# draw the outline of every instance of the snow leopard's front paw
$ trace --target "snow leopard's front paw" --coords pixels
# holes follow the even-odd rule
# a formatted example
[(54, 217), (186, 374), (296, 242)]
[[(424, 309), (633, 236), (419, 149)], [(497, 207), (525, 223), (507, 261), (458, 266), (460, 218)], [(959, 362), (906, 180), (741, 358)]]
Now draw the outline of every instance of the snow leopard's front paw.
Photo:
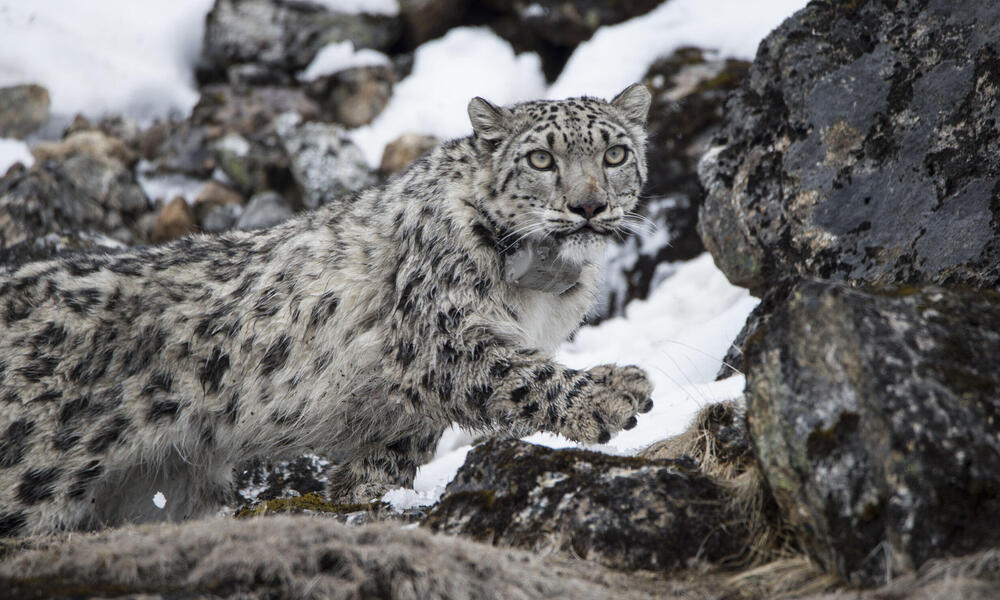
[(636, 366), (601, 365), (586, 372), (590, 383), (582, 389), (580, 397), (572, 400), (567, 407), (564, 421), (561, 425), (559, 433), (575, 441), (587, 443), (607, 443), (613, 433), (634, 428), (637, 423), (636, 414), (649, 412), (653, 405), (651, 395), (653, 387), (646, 373)]

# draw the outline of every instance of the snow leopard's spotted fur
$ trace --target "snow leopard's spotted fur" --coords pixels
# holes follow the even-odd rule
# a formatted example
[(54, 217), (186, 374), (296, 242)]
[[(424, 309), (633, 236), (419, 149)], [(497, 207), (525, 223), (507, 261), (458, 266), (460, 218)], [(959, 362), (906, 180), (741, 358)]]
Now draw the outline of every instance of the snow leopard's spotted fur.
[[(334, 203), (268, 230), (190, 237), (162, 246), (31, 263), (0, 279), (0, 537), (63, 529), (92, 528), (121, 522), (185, 518), (211, 511), (224, 501), (235, 463), (256, 456), (281, 457), (315, 450), (343, 461), (330, 491), (338, 498), (358, 500), (410, 481), (449, 423), (522, 435), (544, 429), (586, 442), (606, 441), (610, 433), (635, 424), (635, 414), (651, 407), (648, 377), (637, 367), (600, 366), (583, 372), (552, 362), (551, 352), (575, 329), (592, 303), (604, 238), (622, 225), (623, 212), (634, 206), (645, 176), (643, 128), (650, 97), (644, 87), (632, 86), (610, 103), (592, 98), (530, 102), (507, 109), (476, 98), (469, 105), (475, 135), (446, 143), (399, 176), (349, 202)], [(522, 235), (557, 240), (562, 259), (583, 264), (578, 284), (558, 296), (504, 283), (503, 254)], [(554, 168), (541, 172), (528, 164), (527, 153), (539, 148), (552, 153)], [(615, 167), (602, 162), (605, 151), (615, 144), (627, 148), (627, 158)], [(168, 498), (162, 511), (151, 502), (158, 489)], [(589, 223), (579, 207), (589, 204), (593, 213)]]

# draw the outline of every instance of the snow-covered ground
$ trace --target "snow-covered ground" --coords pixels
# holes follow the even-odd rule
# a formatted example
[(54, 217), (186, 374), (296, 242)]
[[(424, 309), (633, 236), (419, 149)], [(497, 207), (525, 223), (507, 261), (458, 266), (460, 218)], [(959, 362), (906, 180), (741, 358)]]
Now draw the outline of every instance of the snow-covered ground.
[[(611, 319), (596, 326), (582, 328), (572, 341), (564, 344), (557, 355), (559, 361), (577, 369), (608, 363), (640, 365), (648, 372), (654, 383), (654, 408), (650, 413), (639, 416), (638, 425), (613, 437), (608, 444), (588, 448), (616, 454), (633, 454), (654, 442), (682, 432), (701, 408), (711, 403), (741, 397), (745, 379), (739, 374), (715, 383), (714, 378), (729, 347), (757, 302), (746, 290), (732, 286), (715, 266), (707, 253), (693, 260), (679, 265), (676, 272), (647, 299), (634, 301), (628, 305), (625, 316)], [(441, 440), (435, 459), (418, 471), (413, 489), (392, 490), (383, 498), (400, 509), (435, 503), (471, 449), (472, 435), (453, 429)], [(543, 433), (524, 438), (530, 442), (556, 448), (581, 446), (560, 436)]]

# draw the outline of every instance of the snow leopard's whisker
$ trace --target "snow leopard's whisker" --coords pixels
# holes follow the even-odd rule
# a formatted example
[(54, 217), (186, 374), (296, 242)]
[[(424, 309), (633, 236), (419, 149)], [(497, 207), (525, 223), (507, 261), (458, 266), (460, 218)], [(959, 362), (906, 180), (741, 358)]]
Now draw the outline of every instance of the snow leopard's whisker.
[(507, 246), (508, 248), (513, 246), (523, 239), (525, 235), (529, 235), (539, 228), (544, 227), (545, 223), (543, 222), (534, 222), (515, 229), (497, 241), (500, 246), (508, 239), (519, 234), (524, 234), (514, 242)]
[(518, 245), (522, 241), (529, 236), (545, 229), (544, 223), (536, 223), (517, 231), (522, 234), (512, 242), (504, 247), (503, 252)]
[(647, 217), (629, 210), (623, 217), (623, 222), (638, 224), (646, 228), (649, 234), (655, 233), (660, 228), (656, 223)]

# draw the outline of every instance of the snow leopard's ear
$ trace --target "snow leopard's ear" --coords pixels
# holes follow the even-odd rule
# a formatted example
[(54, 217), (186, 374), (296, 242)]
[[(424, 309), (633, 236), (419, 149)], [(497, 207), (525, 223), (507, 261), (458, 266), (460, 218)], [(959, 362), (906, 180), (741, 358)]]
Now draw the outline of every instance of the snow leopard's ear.
[(477, 136), (486, 140), (496, 140), (509, 135), (509, 128), (513, 119), (513, 114), (508, 109), (497, 106), (480, 97), (474, 97), (468, 105), (468, 113), (473, 128)]
[(645, 126), (651, 102), (651, 94), (645, 85), (640, 83), (630, 85), (611, 100), (610, 104), (614, 106), (631, 122), (641, 126)]

